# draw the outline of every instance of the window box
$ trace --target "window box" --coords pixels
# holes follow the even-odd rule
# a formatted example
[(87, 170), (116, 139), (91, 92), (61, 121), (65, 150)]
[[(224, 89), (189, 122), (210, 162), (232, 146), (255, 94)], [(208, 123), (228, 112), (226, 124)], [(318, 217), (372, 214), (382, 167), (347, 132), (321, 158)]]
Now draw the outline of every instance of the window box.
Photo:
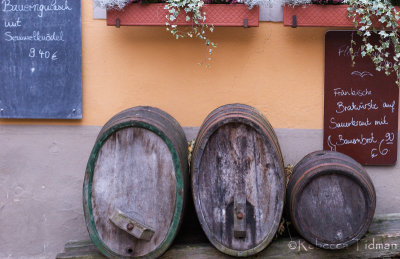
[(348, 5), (324, 5), (309, 4), (296, 6), (285, 5), (283, 11), (283, 22), (285, 26), (290, 26), (294, 27), (298, 26), (321, 27), (342, 27), (353, 28), (354, 25), (351, 19), (347, 15), (347, 11)]
[[(165, 3), (143, 4), (133, 3), (120, 10), (107, 10), (107, 25), (112, 26), (123, 26), (146, 25), (156, 25), (163, 26), (167, 21), (166, 16), (169, 12), (164, 9)], [(206, 14), (206, 23), (210, 25), (219, 26), (239, 26), (250, 27), (259, 25), (259, 7), (257, 6), (250, 10), (245, 4), (205, 4), (202, 9)], [(175, 25), (192, 25), (192, 21), (185, 21), (184, 11), (181, 12)]]

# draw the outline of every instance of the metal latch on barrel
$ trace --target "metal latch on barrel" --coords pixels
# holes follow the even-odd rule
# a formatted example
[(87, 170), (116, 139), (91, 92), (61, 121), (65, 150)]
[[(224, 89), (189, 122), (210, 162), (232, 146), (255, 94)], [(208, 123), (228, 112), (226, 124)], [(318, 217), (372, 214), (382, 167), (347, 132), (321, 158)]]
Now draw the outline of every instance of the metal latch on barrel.
[(246, 236), (246, 194), (244, 193), (239, 193), (234, 196), (234, 237), (237, 238), (245, 238)]

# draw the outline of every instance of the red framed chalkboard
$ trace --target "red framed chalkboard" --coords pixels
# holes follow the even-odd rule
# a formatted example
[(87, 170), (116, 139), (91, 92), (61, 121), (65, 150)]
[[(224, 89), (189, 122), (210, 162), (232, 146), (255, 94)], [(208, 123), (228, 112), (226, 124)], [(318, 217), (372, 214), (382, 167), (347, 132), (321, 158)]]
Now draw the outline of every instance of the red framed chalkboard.
[[(398, 105), (399, 89), (395, 83), (395, 76), (387, 76), (382, 72), (377, 72), (371, 60), (367, 57), (362, 58), (360, 54), (361, 37), (354, 31), (328, 31), (325, 37), (325, 82), (324, 105), (324, 140), (323, 149), (345, 153), (364, 165), (388, 165), (395, 164), (397, 159), (398, 115)], [(356, 65), (352, 66), (350, 51), (350, 43), (352, 39), (358, 43), (354, 49)], [(378, 37), (372, 39), (378, 41)]]

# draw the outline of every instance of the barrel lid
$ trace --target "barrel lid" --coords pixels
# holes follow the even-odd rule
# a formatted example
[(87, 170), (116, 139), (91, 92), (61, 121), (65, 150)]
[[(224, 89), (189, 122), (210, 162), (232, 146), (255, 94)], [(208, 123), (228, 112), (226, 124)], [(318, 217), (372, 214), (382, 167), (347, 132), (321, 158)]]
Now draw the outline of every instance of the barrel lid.
[(178, 137), (171, 137), (173, 130), (168, 131), (155, 121), (130, 118), (119, 119), (116, 123), (109, 122), (99, 136), (89, 159), (84, 182), (84, 210), (90, 237), (102, 253), (108, 257), (127, 258), (133, 257), (148, 258), (154, 258), (160, 256), (171, 244), (177, 232), (182, 217), (184, 188), (184, 171), (182, 157), (183, 152), (179, 150)]
[(199, 220), (207, 236), (216, 248), (225, 253), (236, 256), (249, 256), (262, 250), (270, 243), (275, 234), (278, 227), (282, 213), (285, 190), (285, 183), (282, 164), (282, 159), (268, 133), (263, 126), (259, 125), (257, 121), (244, 117), (232, 117), (228, 116), (212, 125), (202, 124), (207, 128), (196, 141), (197, 148), (192, 161), (192, 186), (195, 205)]

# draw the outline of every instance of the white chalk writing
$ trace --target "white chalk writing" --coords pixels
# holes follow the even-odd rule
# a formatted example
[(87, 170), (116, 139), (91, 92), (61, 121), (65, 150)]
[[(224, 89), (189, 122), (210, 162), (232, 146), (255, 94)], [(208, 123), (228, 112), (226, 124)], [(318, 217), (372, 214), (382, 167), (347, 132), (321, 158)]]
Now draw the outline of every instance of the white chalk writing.
[(391, 112), (394, 113), (395, 109), (395, 105), (396, 101), (395, 103), (394, 99), (392, 103), (388, 103), (384, 102), (382, 105), (383, 108), (387, 108), (391, 109)]
[(358, 76), (362, 78), (366, 76), (374, 77), (372, 76), (375, 76), (371, 73), (367, 71), (359, 72), (361, 71), (353, 71), (351, 74), (351, 75), (356, 76)]
[(367, 117), (366, 120), (355, 120), (352, 116), (350, 121), (343, 122), (339, 121), (336, 120), (335, 117), (331, 117), (330, 122), (331, 125), (328, 127), (331, 129), (343, 128), (354, 127), (367, 127), (371, 125), (372, 124)]
[(21, 27), (22, 25), (22, 20), (21, 22), (20, 18), (19, 16), (16, 20), (12, 21), (10, 21), (4, 20), (4, 27), (7, 28), (12, 28)]
[(352, 88), (348, 89), (336, 88), (332, 91), (334, 92), (334, 96), (360, 96), (360, 97), (364, 96), (368, 96), (372, 95), (372, 91), (368, 89), (359, 90), (355, 90)]
[(377, 126), (387, 125), (389, 124), (386, 119), (386, 115), (384, 115), (383, 118), (382, 118), (379, 120), (375, 120), (374, 125)]
[(337, 102), (337, 106), (336, 113), (341, 113), (349, 111), (360, 111), (365, 110), (363, 111), (375, 110), (379, 109), (379, 108), (375, 102), (371, 99), (369, 102), (365, 103), (361, 102), (357, 104), (356, 105), (353, 101), (350, 105), (346, 105), (341, 101)]
[(37, 58), (44, 59), (50, 59), (53, 61), (57, 60), (58, 59), (57, 55), (57, 51), (53, 52), (51, 52), (47, 50), (41, 50), (43, 49), (36, 50), (35, 48), (31, 48), (29, 52), (29, 57), (34, 58), (39, 57)]
[(57, 0), (53, 0), (47, 4), (15, 4), (11, 3), (11, 0), (2, 0), (2, 11), (7, 13), (8, 12), (36, 12), (38, 13), (38, 17), (42, 18), (46, 12), (72, 11), (72, 9), (68, 4), (68, 0), (64, 0), (64, 2), (58, 2)]
[(339, 146), (351, 144), (355, 145), (356, 144), (365, 145), (375, 143), (377, 143), (377, 141), (374, 136), (374, 133), (371, 133), (369, 137), (364, 137), (364, 135), (362, 133), (359, 137), (351, 138), (344, 138), (343, 135), (339, 134), (338, 136), (338, 140), (336, 143), (337, 146)]
[(63, 31), (43, 34), (39, 31), (33, 31), (31, 35), (13, 35), (12, 32), (8, 31), (4, 33), (5, 37), (5, 41), (44, 41), (48, 42), (57, 41), (64, 41), (64, 38)]

